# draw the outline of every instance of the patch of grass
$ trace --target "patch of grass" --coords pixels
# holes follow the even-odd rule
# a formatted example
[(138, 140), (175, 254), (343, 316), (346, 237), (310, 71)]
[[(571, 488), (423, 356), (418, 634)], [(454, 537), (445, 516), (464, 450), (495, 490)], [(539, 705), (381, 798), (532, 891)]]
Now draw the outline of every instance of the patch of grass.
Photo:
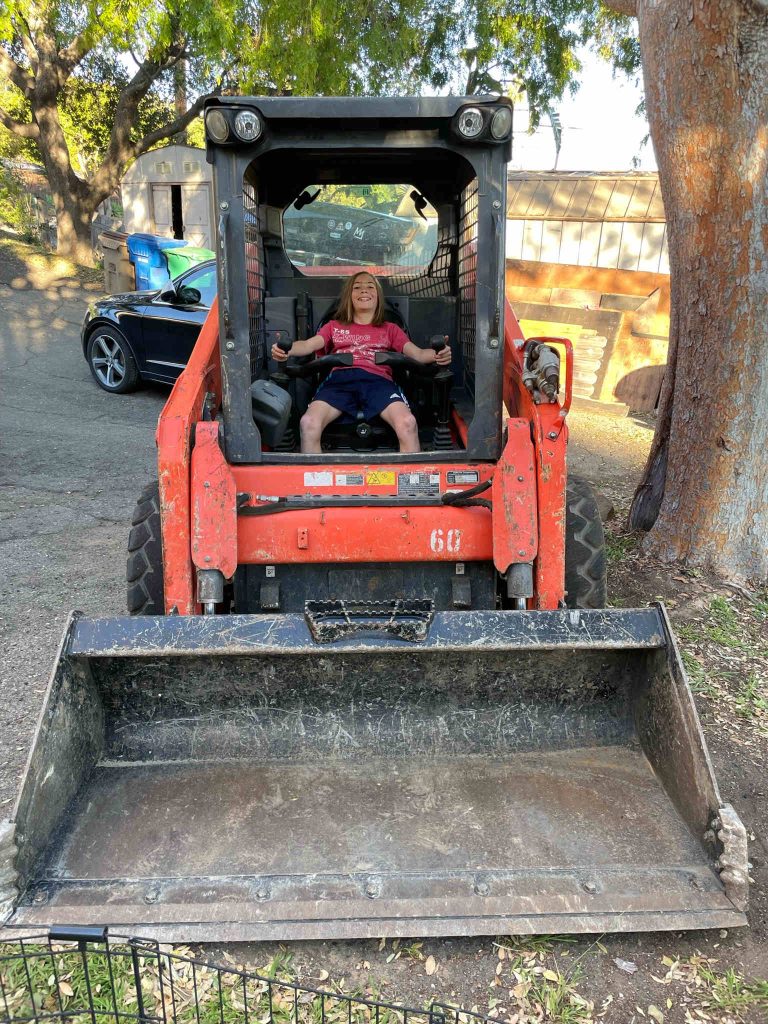
[(605, 542), (606, 558), (609, 565), (618, 563), (622, 561), (636, 550), (639, 542), (639, 535), (636, 533), (628, 534), (606, 533), (605, 538)]
[(294, 972), (293, 967), (294, 954), (285, 948), (281, 947), (268, 964), (263, 968), (263, 972), (270, 978), (274, 978), (278, 976), (292, 976)]
[(756, 674), (751, 673), (742, 685), (736, 696), (736, 710), (741, 717), (751, 719), (768, 713), (768, 700)]
[(710, 681), (703, 666), (697, 658), (687, 651), (682, 650), (681, 655), (682, 661), (688, 677), (690, 688), (693, 693), (706, 696), (713, 699), (719, 695), (719, 691)]
[(712, 599), (706, 621), (702, 623), (689, 623), (678, 628), (677, 632), (680, 639), (693, 644), (711, 644), (718, 648), (760, 655), (765, 652), (750, 637), (747, 623), (741, 622), (733, 607), (726, 598), (719, 596)]
[(726, 647), (741, 646), (737, 641), (740, 637), (742, 632), (738, 618), (733, 608), (725, 598), (719, 596), (714, 598), (710, 604), (709, 622), (707, 626), (707, 634), (711, 641)]
[(575, 937), (567, 935), (532, 935), (530, 936), (513, 936), (498, 938), (495, 944), (498, 948), (505, 949), (508, 957), (513, 962), (517, 957), (524, 961), (536, 958), (541, 960), (557, 951), (558, 946), (573, 945), (577, 941)]
[(411, 941), (413, 942), (402, 944), (402, 955), (409, 959), (418, 960), (424, 960), (425, 958), (423, 952), (422, 953), (423, 942)]
[(710, 996), (711, 1004), (719, 1009), (737, 1011), (754, 1007), (763, 1007), (768, 1009), (768, 981), (747, 982), (741, 974), (730, 968), (723, 974), (717, 974), (707, 968), (703, 968), (699, 971), (701, 976), (711, 987)]
[(578, 995), (574, 986), (578, 978), (578, 973), (572, 980), (559, 973), (557, 980), (545, 978), (537, 980), (529, 991), (527, 998), (531, 1002), (537, 1003), (545, 1015), (544, 1019), (559, 1024), (592, 1024), (591, 1004)]

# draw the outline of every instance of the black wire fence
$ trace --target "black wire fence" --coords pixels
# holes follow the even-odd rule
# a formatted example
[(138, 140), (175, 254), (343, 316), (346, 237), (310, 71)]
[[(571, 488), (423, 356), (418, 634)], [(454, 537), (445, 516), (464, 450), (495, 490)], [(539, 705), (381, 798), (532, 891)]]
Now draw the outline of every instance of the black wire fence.
[(104, 928), (52, 928), (48, 934), (0, 942), (0, 1023), (18, 1024), (60, 1021), (70, 1024), (244, 1024), (483, 1024), (492, 1018), (434, 1002), (425, 1009), (410, 1008), (359, 996), (312, 988), (291, 981), (197, 959), (148, 939), (109, 935)]

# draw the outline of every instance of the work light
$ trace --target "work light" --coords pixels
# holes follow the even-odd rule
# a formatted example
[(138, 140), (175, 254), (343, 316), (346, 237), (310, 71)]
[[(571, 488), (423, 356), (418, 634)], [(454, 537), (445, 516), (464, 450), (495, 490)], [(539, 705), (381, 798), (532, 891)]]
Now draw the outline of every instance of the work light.
[(481, 110), (476, 107), (468, 107), (461, 111), (458, 120), (458, 130), (465, 138), (475, 138), (483, 131), (484, 121)]
[(238, 113), (235, 118), (234, 125), (235, 132), (242, 141), (251, 142), (259, 138), (262, 132), (262, 122), (258, 115), (252, 111), (244, 110)]
[(230, 128), (227, 119), (221, 110), (218, 109), (208, 110), (205, 121), (206, 127), (208, 134), (215, 142), (222, 143), (226, 141), (230, 133)]
[(490, 131), (494, 139), (501, 140), (508, 136), (512, 128), (512, 110), (508, 107), (500, 107), (494, 114), (491, 120)]

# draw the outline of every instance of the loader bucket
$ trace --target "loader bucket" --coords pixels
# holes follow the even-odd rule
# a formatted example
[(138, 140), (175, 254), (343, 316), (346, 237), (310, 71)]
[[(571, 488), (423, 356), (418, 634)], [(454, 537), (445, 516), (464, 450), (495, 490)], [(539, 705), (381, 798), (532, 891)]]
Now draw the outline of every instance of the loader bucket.
[(349, 621), (338, 631), (301, 615), (89, 619), (73, 616), (61, 647), (15, 812), (17, 891), (8, 927), (82, 923), (148, 933), (162, 940), (213, 941), (718, 928), (745, 925), (746, 838), (736, 815), (719, 797), (698, 720), (662, 607), (637, 610), (435, 613), (422, 628), (397, 634)]

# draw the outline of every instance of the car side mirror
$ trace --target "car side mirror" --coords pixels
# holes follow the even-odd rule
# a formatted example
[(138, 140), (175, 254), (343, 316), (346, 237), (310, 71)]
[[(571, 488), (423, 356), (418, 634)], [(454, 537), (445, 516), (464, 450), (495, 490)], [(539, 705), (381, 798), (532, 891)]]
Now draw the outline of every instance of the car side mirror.
[(181, 305), (195, 305), (200, 303), (202, 298), (201, 293), (198, 289), (190, 286), (180, 286), (176, 292), (176, 302)]
[(163, 302), (171, 304), (176, 303), (178, 299), (176, 288), (172, 281), (164, 286), (160, 292), (159, 299)]

